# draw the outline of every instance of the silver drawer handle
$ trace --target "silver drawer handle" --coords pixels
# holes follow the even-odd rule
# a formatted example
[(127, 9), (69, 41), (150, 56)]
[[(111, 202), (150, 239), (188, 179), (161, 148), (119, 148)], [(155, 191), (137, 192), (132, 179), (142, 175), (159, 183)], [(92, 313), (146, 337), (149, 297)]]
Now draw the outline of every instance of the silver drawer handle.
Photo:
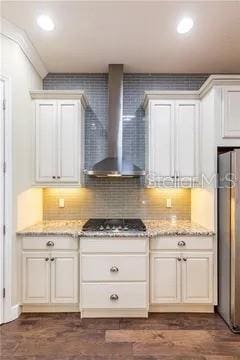
[(178, 243), (179, 244), (177, 245), (182, 247), (186, 245), (187, 244), (183, 241), (179, 241)]
[(115, 301), (119, 299), (118, 295), (117, 294), (113, 294), (110, 296), (110, 300)]
[(110, 272), (114, 272), (115, 273), (119, 271), (119, 270), (117, 266), (113, 266), (110, 268)]
[(50, 247), (54, 246), (54, 242), (53, 241), (49, 241), (45, 244), (49, 247)]

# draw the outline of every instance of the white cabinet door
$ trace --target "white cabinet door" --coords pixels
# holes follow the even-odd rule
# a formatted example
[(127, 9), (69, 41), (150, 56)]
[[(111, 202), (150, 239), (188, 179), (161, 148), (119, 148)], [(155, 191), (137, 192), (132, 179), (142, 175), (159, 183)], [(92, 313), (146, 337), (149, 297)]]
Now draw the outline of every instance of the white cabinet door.
[(202, 253), (186, 253), (181, 257), (183, 257), (182, 266), (182, 275), (183, 297), (183, 303), (213, 303), (213, 258), (212, 254)]
[(79, 121), (79, 102), (77, 101), (66, 100), (62, 101), (58, 100), (58, 148), (59, 158), (58, 165), (58, 180), (61, 182), (77, 182), (80, 176), (79, 157), (80, 147), (79, 138), (79, 128), (80, 130)]
[(175, 133), (175, 150), (176, 166), (175, 170), (176, 172), (176, 176), (182, 177), (186, 177), (190, 178), (198, 176), (199, 158), (199, 101), (189, 100), (182, 100), (180, 101), (176, 101)]
[(78, 303), (78, 254), (73, 252), (53, 252), (51, 255), (51, 303)]
[(222, 102), (223, 100), (222, 127), (222, 137), (225, 138), (240, 138), (240, 86), (229, 86), (223, 88), (223, 97)]
[(22, 262), (22, 272), (23, 290), (22, 299), (23, 303), (29, 303), (33, 304), (36, 303), (38, 304), (49, 303), (50, 299), (49, 295), (50, 291), (50, 256), (48, 252), (38, 252), (40, 253), (32, 252), (23, 253)]
[(169, 100), (159, 100), (157, 101), (151, 101), (150, 115), (149, 120), (149, 171), (151, 175), (158, 177), (169, 177), (173, 176), (174, 168), (174, 156), (173, 151), (174, 141), (173, 137), (174, 131), (173, 124), (174, 126), (174, 101)]
[(35, 155), (36, 159), (36, 182), (40, 182), (44, 183), (55, 182), (57, 177), (57, 148), (56, 144), (57, 120), (57, 102), (50, 100), (40, 100), (36, 102), (36, 151)]
[(181, 303), (181, 258), (179, 253), (151, 253), (150, 284), (150, 304), (158, 304), (162, 303), (166, 304), (171, 303)]

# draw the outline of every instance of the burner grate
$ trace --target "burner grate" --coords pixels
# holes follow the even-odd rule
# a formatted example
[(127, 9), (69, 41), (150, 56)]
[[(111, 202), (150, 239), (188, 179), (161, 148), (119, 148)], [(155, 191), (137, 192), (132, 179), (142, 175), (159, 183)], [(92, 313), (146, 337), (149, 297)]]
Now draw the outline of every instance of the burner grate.
[(146, 231), (146, 228), (144, 224), (141, 219), (90, 219), (84, 224), (83, 229), (83, 231), (120, 231), (118, 232), (125, 231)]

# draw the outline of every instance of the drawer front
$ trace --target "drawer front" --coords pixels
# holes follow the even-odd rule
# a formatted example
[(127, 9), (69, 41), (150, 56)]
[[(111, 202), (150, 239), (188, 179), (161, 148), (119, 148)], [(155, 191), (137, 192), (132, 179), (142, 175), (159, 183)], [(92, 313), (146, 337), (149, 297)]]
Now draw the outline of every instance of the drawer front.
[(115, 281), (147, 281), (147, 272), (148, 260), (147, 256), (143, 255), (82, 255), (81, 260), (81, 270), (82, 281), (88, 282), (99, 281), (105, 282), (106, 281), (114, 282)]
[(209, 236), (194, 236), (190, 237), (186, 236), (183, 237), (179, 236), (161, 236), (151, 239), (150, 244), (151, 251), (152, 250), (209, 250), (213, 249), (213, 237)]
[(82, 305), (83, 308), (96, 309), (112, 309), (147, 308), (147, 287), (146, 283), (121, 283), (95, 284), (88, 284), (84, 283), (81, 287)]
[(23, 250), (73, 250), (78, 249), (78, 242), (79, 242), (78, 238), (76, 238), (65, 236), (54, 236), (50, 237), (46, 236), (36, 236), (34, 237), (24, 237), (22, 240), (22, 246)]
[(148, 238), (133, 238), (129, 237), (107, 238), (84, 238), (84, 237), (80, 239), (80, 247), (82, 253), (143, 253), (147, 252)]

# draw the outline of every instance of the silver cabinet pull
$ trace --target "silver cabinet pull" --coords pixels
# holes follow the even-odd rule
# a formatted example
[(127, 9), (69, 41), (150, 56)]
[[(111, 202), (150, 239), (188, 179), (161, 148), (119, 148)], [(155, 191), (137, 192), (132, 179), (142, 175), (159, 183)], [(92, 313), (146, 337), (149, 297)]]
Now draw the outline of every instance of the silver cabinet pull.
[(54, 242), (53, 241), (49, 241), (45, 244), (49, 247), (50, 247), (54, 246)]
[(182, 260), (181, 257), (177, 257), (177, 260), (180, 261)]
[(56, 259), (53, 257), (49, 260), (54, 261)]
[(179, 244), (177, 245), (182, 247), (186, 245), (185, 241), (180, 241), (177, 243)]
[(117, 266), (113, 266), (110, 268), (110, 272), (111, 272), (115, 273), (119, 271), (119, 270)]
[(187, 261), (187, 258), (185, 257), (184, 256), (183, 261)]
[(46, 256), (45, 261), (49, 261), (49, 257), (47, 257)]
[(117, 294), (113, 294), (110, 296), (110, 300), (115, 301), (119, 299), (118, 295)]

